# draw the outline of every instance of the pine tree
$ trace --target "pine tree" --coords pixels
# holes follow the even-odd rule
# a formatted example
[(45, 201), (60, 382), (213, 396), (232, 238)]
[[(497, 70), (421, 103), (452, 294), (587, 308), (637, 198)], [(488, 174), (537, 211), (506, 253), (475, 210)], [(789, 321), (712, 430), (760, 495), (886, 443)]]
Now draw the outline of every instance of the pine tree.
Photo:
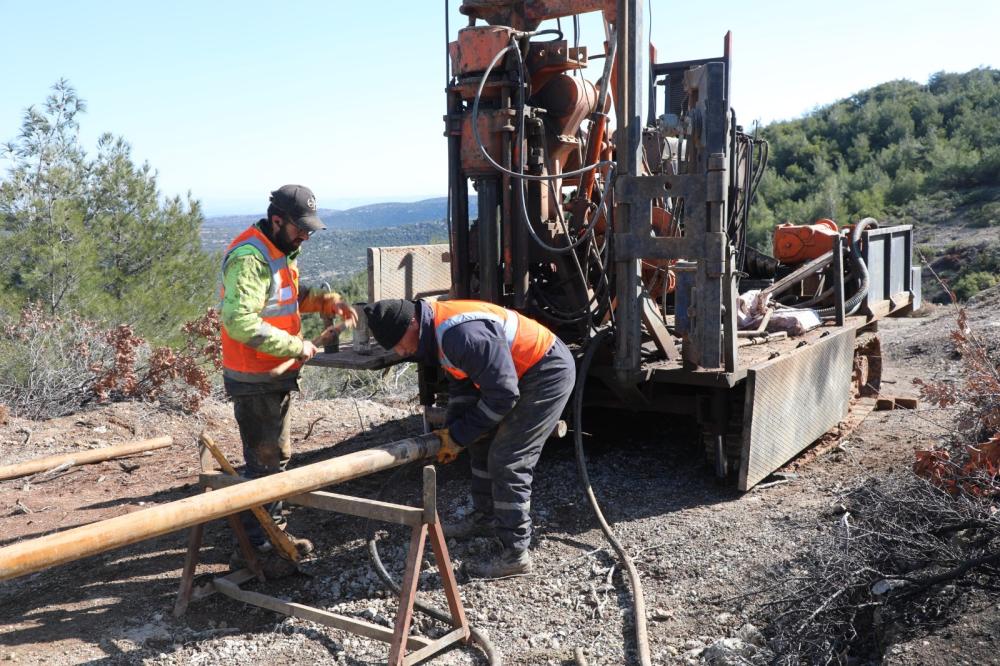
[(0, 185), (0, 215), (5, 242), (0, 245), (0, 285), (4, 290), (1, 303), (14, 308), (26, 302), (42, 302), (51, 314), (71, 312), (108, 323), (132, 325), (138, 333), (152, 340), (167, 341), (178, 339), (181, 323), (202, 313), (213, 301), (219, 260), (201, 250), (200, 233), (203, 217), (197, 200), (160, 197), (154, 170), (147, 164), (136, 165), (131, 156), (131, 148), (125, 139), (108, 134), (101, 135), (94, 158), (89, 158), (80, 143), (78, 116), (85, 111), (85, 104), (68, 82), (59, 80), (42, 109), (28, 108), (18, 137), (5, 145), (5, 154), (11, 164), (7, 177)]

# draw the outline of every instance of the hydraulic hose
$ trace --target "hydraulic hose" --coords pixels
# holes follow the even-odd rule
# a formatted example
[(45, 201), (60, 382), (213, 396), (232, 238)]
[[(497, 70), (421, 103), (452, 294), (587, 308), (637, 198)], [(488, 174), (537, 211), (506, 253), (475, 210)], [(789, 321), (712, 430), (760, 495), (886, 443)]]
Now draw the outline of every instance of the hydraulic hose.
[[(860, 307), (870, 287), (870, 275), (866, 265), (861, 255), (860, 242), (861, 235), (864, 230), (878, 224), (875, 219), (869, 217), (861, 220), (854, 227), (850, 239), (850, 261), (852, 266), (851, 277), (859, 280), (859, 287), (845, 303), (845, 314), (854, 315)], [(806, 301), (792, 305), (778, 306), (784, 309), (805, 309), (828, 298), (834, 293), (832, 288), (823, 291), (818, 295)], [(834, 306), (815, 310), (820, 319), (833, 319), (836, 315)]]
[[(852, 266), (852, 276), (860, 279), (860, 284), (857, 290), (845, 303), (845, 311), (847, 315), (852, 315), (857, 312), (868, 292), (870, 284), (870, 276), (861, 254), (860, 243), (861, 234), (866, 228), (879, 225), (874, 218), (868, 217), (855, 224), (850, 239), (850, 255)], [(834, 306), (817, 310), (818, 316), (825, 319), (836, 317)]]
[(634, 601), (634, 611), (635, 633), (638, 655), (641, 666), (651, 666), (648, 638), (644, 595), (640, 579), (634, 564), (608, 524), (598, 503), (590, 481), (583, 445), (582, 414), (584, 391), (588, 371), (595, 352), (606, 337), (611, 333), (612, 329), (604, 328), (588, 341), (578, 368), (576, 385), (573, 396), (574, 441), (579, 475), (592, 509), (605, 537), (618, 555), (628, 573)]
[[(607, 217), (606, 202), (604, 196), (599, 203), (597, 216), (580, 238), (564, 247), (550, 246), (538, 236), (531, 224), (524, 193), (524, 181), (550, 181), (583, 174), (605, 166), (609, 166), (608, 183), (613, 183), (615, 162), (611, 161), (596, 162), (573, 171), (547, 175), (534, 175), (524, 173), (523, 159), (518, 172), (507, 169), (495, 161), (485, 148), (480, 135), (478, 126), (479, 106), (483, 90), (490, 74), (495, 66), (508, 51), (513, 51), (517, 59), (519, 71), (524, 78), (524, 64), (520, 50), (515, 42), (498, 51), (484, 73), (473, 101), (471, 122), (474, 139), (480, 152), (493, 168), (502, 173), (518, 179), (519, 202), (524, 223), (532, 240), (546, 251), (561, 254), (572, 252), (585, 243), (591, 240), (596, 223), (602, 214)], [(519, 143), (523, 143), (524, 131), (524, 83), (518, 86), (518, 102), (519, 114), (517, 135)]]
[[(385, 567), (378, 552), (376, 533), (373, 520), (369, 519), (366, 524), (366, 530), (368, 534), (368, 548), (371, 560), (377, 574), (385, 586), (395, 594), (400, 594), (400, 587)], [(470, 624), (471, 639), (485, 651), (489, 666), (499, 666), (503, 663), (499, 652), (486, 635)], [(452, 618), (443, 610), (414, 599), (414, 608), (445, 624), (451, 624)], [(377, 500), (382, 500), (386, 490), (390, 485), (395, 486), (402, 472), (409, 468), (405, 466), (397, 469), (381, 487), (377, 496)]]

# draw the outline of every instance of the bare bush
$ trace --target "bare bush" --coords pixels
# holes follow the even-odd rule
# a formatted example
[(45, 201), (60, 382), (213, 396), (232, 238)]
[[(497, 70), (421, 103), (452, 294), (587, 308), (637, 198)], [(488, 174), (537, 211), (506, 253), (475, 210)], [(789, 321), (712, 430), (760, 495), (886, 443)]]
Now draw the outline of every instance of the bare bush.
[(842, 495), (839, 513), (798, 559), (770, 573), (779, 582), (757, 609), (770, 624), (766, 631), (781, 664), (843, 664), (862, 658), (880, 656), (887, 644), (949, 622), (963, 607), (968, 589), (1000, 590), (1000, 438), (1000, 347), (995, 339), (983, 338), (970, 329), (964, 310), (959, 308), (952, 338), (961, 360), (962, 379), (958, 382), (916, 382), (924, 399), (939, 407), (957, 408), (955, 436), (938, 449), (917, 452), (913, 471), (899, 471), (884, 479), (869, 479)]
[(212, 390), (211, 373), (221, 367), (217, 314), (211, 310), (202, 317), (185, 325), (186, 343), (179, 349), (164, 347), (152, 348), (126, 324), (107, 329), (74, 315), (50, 315), (36, 305), (27, 305), (14, 320), (0, 317), (0, 399), (17, 415), (34, 419), (48, 418), (70, 414), (91, 403), (127, 400), (159, 401), (165, 407), (196, 411)]
[(898, 472), (885, 479), (870, 479), (843, 495), (840, 514), (817, 536), (804, 555), (768, 574), (771, 579), (780, 581), (758, 605), (758, 612), (770, 621), (765, 632), (781, 664), (843, 664), (880, 655), (888, 644), (948, 622), (961, 609), (967, 588), (994, 590), (1000, 586), (1000, 518), (992, 501), (968, 495), (957, 497), (908, 472)]
[(302, 376), (302, 390), (304, 396), (313, 399), (351, 398), (368, 399), (379, 397), (390, 399), (397, 399), (414, 394), (417, 389), (415, 366), (408, 362), (377, 371), (307, 367)]
[(988, 336), (977, 333), (969, 326), (966, 311), (962, 308), (957, 308), (956, 329), (950, 334), (956, 353), (961, 357), (962, 381), (958, 384), (949, 382), (914, 380), (915, 384), (920, 387), (922, 397), (940, 407), (959, 407), (959, 417), (958, 424), (965, 439), (973, 441), (982, 441), (1000, 431), (1000, 342), (996, 335)]

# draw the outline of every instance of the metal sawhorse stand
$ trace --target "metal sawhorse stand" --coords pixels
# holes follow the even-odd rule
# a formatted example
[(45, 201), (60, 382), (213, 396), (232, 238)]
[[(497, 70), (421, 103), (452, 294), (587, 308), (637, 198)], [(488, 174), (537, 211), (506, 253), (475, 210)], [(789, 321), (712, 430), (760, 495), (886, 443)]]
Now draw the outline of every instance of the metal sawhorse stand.
[[(469, 642), (470, 629), (461, 600), (436, 508), (436, 469), (428, 464), (423, 471), (423, 507), (412, 507), (321, 491), (309, 492), (287, 498), (288, 503), (409, 526), (412, 530), (404, 577), (401, 586), (398, 611), (393, 629), (301, 604), (290, 602), (260, 593), (241, 589), (239, 585), (254, 578), (265, 579), (237, 515), (227, 517), (243, 552), (248, 568), (215, 578), (209, 583), (194, 590), (193, 582), (204, 531), (204, 523), (192, 527), (180, 586), (174, 612), (175, 616), (182, 616), (190, 602), (218, 592), (234, 599), (279, 613), (308, 620), (385, 642), (390, 644), (389, 665), (407, 666), (431, 657), (456, 642)], [(409, 635), (425, 543), (428, 537), (438, 566), (454, 629), (436, 640)], [(209, 470), (209, 459), (203, 453), (200, 485), (207, 490), (239, 483), (244, 479)]]

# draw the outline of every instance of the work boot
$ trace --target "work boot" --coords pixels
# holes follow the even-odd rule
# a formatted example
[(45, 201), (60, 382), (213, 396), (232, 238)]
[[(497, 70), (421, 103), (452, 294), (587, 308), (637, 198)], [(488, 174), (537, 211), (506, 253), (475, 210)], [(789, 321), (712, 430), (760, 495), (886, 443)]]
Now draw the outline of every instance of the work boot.
[(478, 510), (474, 511), (455, 523), (442, 523), (442, 529), (446, 538), (465, 539), (475, 537), (491, 537), (495, 535), (496, 518)]
[(531, 556), (527, 549), (517, 549), (505, 547), (503, 551), (499, 556), (485, 562), (467, 562), (464, 568), (467, 574), (474, 578), (493, 579), (525, 574), (532, 571), (533, 565)]
[[(297, 567), (295, 563), (278, 554), (268, 542), (261, 547), (255, 547), (258, 563), (266, 579), (280, 579), (296, 573)], [(231, 555), (229, 561), (230, 571), (236, 571), (248, 567), (241, 549), (237, 546)]]
[(310, 539), (297, 537), (289, 533), (285, 532), (286, 537), (288, 537), (289, 541), (294, 545), (300, 557), (304, 557), (310, 554), (314, 551), (314, 546)]

